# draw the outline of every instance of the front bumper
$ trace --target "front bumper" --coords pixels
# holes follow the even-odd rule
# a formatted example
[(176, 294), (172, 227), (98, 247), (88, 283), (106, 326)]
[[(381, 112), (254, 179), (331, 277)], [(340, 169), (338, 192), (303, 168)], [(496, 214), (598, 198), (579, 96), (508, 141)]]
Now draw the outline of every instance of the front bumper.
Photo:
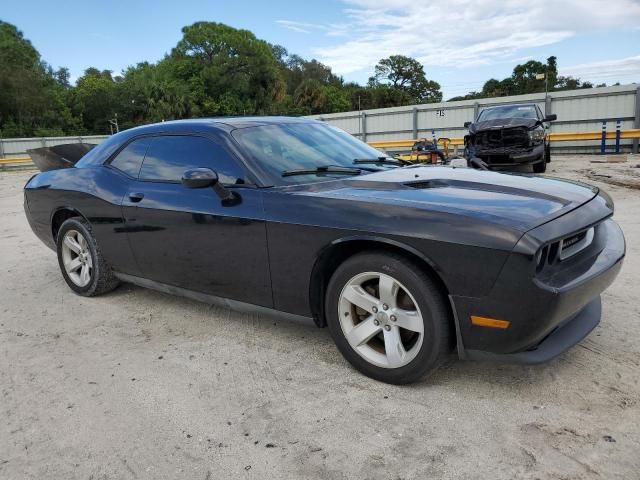
[[(458, 338), (458, 353), (461, 358), (488, 358), (525, 363), (539, 363), (553, 358), (579, 342), (598, 324), (600, 317), (600, 294), (613, 282), (620, 271), (625, 253), (624, 237), (620, 228), (612, 219), (599, 222), (592, 251), (563, 262), (553, 274), (545, 276), (522, 274), (531, 268), (531, 260), (522, 255), (512, 254), (505, 264), (501, 274), (488, 296), (480, 298), (460, 297), (451, 297), (455, 313)], [(472, 325), (470, 318), (475, 315), (510, 321), (509, 327), (501, 330)], [(541, 229), (554, 229), (551, 222)]]
[(528, 149), (524, 148), (513, 148), (483, 149), (475, 147), (475, 156), (480, 158), (489, 165), (495, 167), (504, 167), (523, 164), (527, 164), (536, 163), (544, 160), (544, 142)]
[(466, 350), (466, 358), (473, 360), (491, 360), (509, 363), (532, 364), (540, 364), (551, 360), (573, 347), (585, 338), (600, 323), (601, 315), (601, 298), (599, 296), (588, 304), (579, 312), (560, 325), (534, 348), (522, 352), (507, 354), (496, 354), (474, 350)]

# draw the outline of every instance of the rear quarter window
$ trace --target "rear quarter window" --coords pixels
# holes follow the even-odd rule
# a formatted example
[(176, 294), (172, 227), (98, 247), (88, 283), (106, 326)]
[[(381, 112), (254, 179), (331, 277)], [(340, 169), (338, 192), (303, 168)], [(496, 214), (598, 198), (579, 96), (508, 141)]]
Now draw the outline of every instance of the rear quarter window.
[(137, 179), (146, 153), (151, 143), (151, 138), (141, 138), (133, 141), (126, 146), (110, 163), (111, 166), (119, 170), (132, 177)]

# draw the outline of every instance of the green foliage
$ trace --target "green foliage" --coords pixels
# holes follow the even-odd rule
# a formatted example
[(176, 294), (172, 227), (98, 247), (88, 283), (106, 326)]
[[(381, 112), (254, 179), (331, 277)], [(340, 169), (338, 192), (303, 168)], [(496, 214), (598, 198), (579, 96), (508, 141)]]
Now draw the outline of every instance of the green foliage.
[(13, 25), (0, 21), (0, 93), (0, 134), (4, 137), (14, 137), (31, 136), (39, 129), (54, 129), (60, 131), (72, 126), (73, 121), (65, 99), (65, 86), (58, 80), (64, 80), (64, 71), (54, 72), (52, 68), (40, 60), (40, 56), (28, 40), (24, 39), (23, 34)]
[(112, 77), (111, 72), (107, 71), (101, 72), (94, 68), (88, 68), (83, 76), (79, 78), (73, 93), (73, 106), (74, 112), (81, 116), (83, 123), (83, 127), (90, 132), (103, 132), (109, 119), (113, 118), (117, 111), (118, 92), (117, 86)]
[(370, 81), (370, 85), (383, 84), (388, 84), (395, 89), (401, 90), (405, 92), (414, 100), (412, 103), (434, 103), (442, 101), (442, 94), (440, 90), (440, 86), (437, 82), (427, 79), (422, 65), (416, 60), (410, 57), (399, 55), (394, 55), (381, 60), (375, 67), (375, 75)]
[(414, 100), (406, 91), (387, 85), (371, 85), (364, 87), (352, 84), (347, 86), (352, 106), (350, 110), (383, 108), (413, 104)]
[(545, 80), (540, 80), (535, 77), (539, 74), (545, 74), (548, 91), (568, 90), (594, 87), (590, 82), (584, 82), (572, 77), (559, 76), (557, 70), (557, 59), (554, 55), (547, 59), (547, 64), (533, 60), (515, 66), (512, 75), (502, 80), (491, 79), (486, 81), (481, 92), (472, 92), (463, 96), (453, 97), (449, 101), (476, 99), (481, 98), (540, 93), (545, 92)]
[[(171, 56), (163, 61), (175, 64), (177, 77), (184, 81), (188, 81), (194, 76), (200, 78), (204, 87), (204, 95), (213, 101), (210, 107), (217, 103), (218, 114), (225, 115), (252, 113), (263, 114), (268, 112), (274, 104), (284, 96), (286, 88), (270, 45), (264, 41), (258, 39), (249, 31), (235, 29), (223, 24), (208, 22), (198, 22), (183, 29), (183, 38), (172, 51)], [(188, 74), (181, 77), (180, 73)]]
[[(68, 69), (61, 67), (56, 70), (41, 60), (39, 53), (15, 26), (0, 20), (0, 133), (2, 137), (50, 136), (110, 133), (109, 121), (117, 117), (121, 129), (146, 123), (185, 118), (236, 115), (308, 115), (387, 107), (442, 101), (439, 83), (427, 79), (422, 65), (412, 58), (396, 54), (382, 60), (375, 66), (375, 74), (366, 86), (345, 82), (328, 67), (315, 59), (307, 60), (278, 45), (272, 45), (255, 37), (252, 32), (213, 22), (198, 22), (182, 29), (182, 38), (167, 56), (156, 63), (143, 62), (129, 67), (118, 75), (89, 66), (72, 86)], [(544, 81), (536, 80), (536, 74), (547, 72), (550, 90), (589, 88), (592, 84), (570, 77), (557, 76), (556, 57), (550, 57), (545, 64), (533, 60), (516, 66), (511, 76), (503, 80), (489, 79), (481, 90), (456, 99), (503, 96), (544, 91)]]

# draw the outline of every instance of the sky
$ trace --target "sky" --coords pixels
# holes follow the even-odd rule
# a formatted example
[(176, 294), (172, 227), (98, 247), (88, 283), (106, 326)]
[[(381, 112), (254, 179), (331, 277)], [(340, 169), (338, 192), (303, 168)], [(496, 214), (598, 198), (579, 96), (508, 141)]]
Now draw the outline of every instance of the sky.
[(531, 59), (543, 61), (550, 55), (557, 55), (560, 74), (576, 76), (594, 83), (640, 83), (640, 0), (537, 0), (533, 1), (509, 0), (239, 0), (122, 1), (68, 0), (63, 2), (27, 0), (1, 0), (0, 19), (16, 25), (41, 53), (43, 59), (55, 67), (69, 67), (73, 81), (89, 66), (120, 72), (129, 65), (161, 59), (181, 39), (181, 28), (197, 21), (212, 21), (250, 30), (258, 37), (308, 59), (315, 58), (330, 66), (347, 81), (366, 82), (378, 60), (394, 53), (417, 58), (424, 66), (427, 77), (441, 83), (445, 99), (479, 89), (488, 78), (507, 78), (515, 65)]

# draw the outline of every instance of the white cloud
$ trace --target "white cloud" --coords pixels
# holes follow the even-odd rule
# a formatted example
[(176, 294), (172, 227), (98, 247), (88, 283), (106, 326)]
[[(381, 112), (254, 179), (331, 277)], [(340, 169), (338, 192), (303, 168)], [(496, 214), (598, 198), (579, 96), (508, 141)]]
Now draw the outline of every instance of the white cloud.
[(307, 34), (313, 31), (319, 31), (323, 32), (328, 36), (341, 36), (346, 35), (351, 27), (351, 24), (319, 24), (287, 20), (277, 20), (276, 23), (283, 27), (299, 33), (303, 33)]
[(559, 69), (560, 75), (577, 77), (583, 80), (588, 80), (596, 83), (600, 83), (604, 82), (610, 84), (618, 81), (622, 83), (640, 82), (640, 55), (637, 56), (620, 59), (595, 62), (565, 67)]
[(283, 27), (299, 33), (311, 33), (312, 30), (324, 30), (327, 28), (322, 25), (304, 22), (300, 22), (287, 20), (278, 20), (275, 22)]
[(284, 20), (278, 22), (284, 27), (303, 33), (322, 32), (329, 37), (345, 37), (344, 42), (313, 50), (318, 59), (331, 66), (337, 74), (346, 74), (368, 70), (380, 59), (393, 54), (411, 55), (426, 65), (451, 66), (487, 65), (514, 58), (523, 49), (549, 45), (582, 33), (611, 28), (636, 27), (640, 21), (640, 3), (636, 0), (616, 0), (603, 5), (600, 0), (539, 0), (532, 2), (511, 0), (343, 0), (346, 6), (344, 13), (347, 21), (338, 25), (309, 24)]

